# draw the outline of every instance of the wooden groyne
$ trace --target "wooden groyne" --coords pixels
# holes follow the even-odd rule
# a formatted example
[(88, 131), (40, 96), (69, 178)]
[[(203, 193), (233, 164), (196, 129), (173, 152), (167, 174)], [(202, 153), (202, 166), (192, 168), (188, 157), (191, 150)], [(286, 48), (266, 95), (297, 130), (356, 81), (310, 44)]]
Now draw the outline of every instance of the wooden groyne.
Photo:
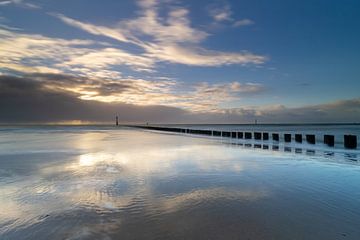
[[(194, 129), (170, 127), (136, 125), (130, 127), (134, 127), (151, 130), (177, 133), (181, 133), (199, 135), (203, 135), (216, 137), (229, 138), (244, 139), (249, 140), (253, 139), (259, 141), (269, 141), (280, 142), (280, 133), (274, 133), (254, 131), (255, 132), (243, 131), (226, 131), (214, 130)], [(343, 141), (344, 143), (344, 148), (351, 149), (357, 149), (357, 135), (344, 135)], [(283, 133), (283, 139), (285, 143), (290, 143), (294, 139), (296, 143), (303, 143), (303, 134), (295, 133), (297, 134)], [(335, 147), (335, 136), (326, 134), (327, 135), (323, 135), (323, 143), (330, 147)], [(316, 144), (316, 134), (304, 134), (304, 140), (309, 144)]]

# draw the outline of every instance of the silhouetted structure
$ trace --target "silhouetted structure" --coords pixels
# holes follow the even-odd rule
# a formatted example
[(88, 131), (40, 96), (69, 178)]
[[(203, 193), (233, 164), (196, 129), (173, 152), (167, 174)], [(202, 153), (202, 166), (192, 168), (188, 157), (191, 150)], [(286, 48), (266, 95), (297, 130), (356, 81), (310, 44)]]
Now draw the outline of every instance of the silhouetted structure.
[(119, 124), (118, 120), (118, 116), (116, 116), (116, 126), (120, 125)]
[[(194, 129), (189, 129), (168, 127), (154, 126), (145, 125), (141, 126), (134, 126), (137, 127), (151, 130), (166, 131), (168, 132), (183, 133), (202, 135), (206, 135), (218, 137), (222, 137), (243, 139), (244, 138), (248, 140), (252, 138), (254, 133), (254, 140), (263, 140), (265, 141), (269, 139), (269, 133), (265, 132), (241, 132), (219, 131), (214, 130)], [(344, 135), (344, 147), (349, 149), (353, 149), (357, 148), (357, 135)], [(324, 135), (324, 143), (332, 148), (335, 144), (335, 139), (334, 135)], [(310, 144), (316, 144), (316, 136), (313, 134), (306, 134), (305, 139)], [(295, 140), (298, 144), (303, 142), (302, 134), (295, 134)], [(284, 133), (284, 142), (291, 142), (292, 138), (291, 134)], [(272, 140), (279, 142), (279, 133), (272, 133)], [(118, 116), (116, 116), (116, 125), (118, 125)], [(245, 142), (245, 147), (247, 145)]]
[(353, 149), (357, 148), (357, 136), (355, 135), (344, 135), (344, 147), (346, 148)]
[(272, 139), (275, 141), (279, 141), (279, 134), (277, 133), (273, 133), (272, 135)]
[(291, 142), (291, 134), (284, 134), (284, 141), (287, 142)]
[(251, 139), (252, 137), (252, 133), (250, 132), (245, 132), (245, 139)]
[(261, 140), (261, 133), (259, 132), (254, 132), (254, 139), (257, 140)]
[(264, 132), (263, 134), (262, 132), (262, 136), (263, 140), (268, 140), (269, 138), (269, 134)]
[(334, 136), (332, 135), (324, 135), (324, 144), (328, 145), (329, 146), (333, 147), (335, 143), (334, 138)]
[(295, 134), (295, 142), (300, 143), (302, 143), (302, 134)]
[(311, 144), (315, 144), (315, 135), (311, 134), (307, 134), (306, 137), (306, 141)]

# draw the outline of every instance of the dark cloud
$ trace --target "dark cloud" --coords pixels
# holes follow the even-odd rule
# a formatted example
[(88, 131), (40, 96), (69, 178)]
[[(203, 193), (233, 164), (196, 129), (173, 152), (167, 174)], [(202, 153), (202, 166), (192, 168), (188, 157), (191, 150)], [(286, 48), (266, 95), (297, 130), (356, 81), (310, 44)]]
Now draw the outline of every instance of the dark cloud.
[[(28, 77), (0, 76), (0, 123), (53, 122), (77, 120), (85, 121), (106, 122), (111, 122), (118, 113), (122, 122), (131, 122), (142, 123), (146, 122), (161, 123), (252, 123), (256, 118), (261, 123), (303, 123), (350, 122), (360, 122), (360, 98), (356, 99), (339, 101), (327, 104), (299, 107), (301, 108), (287, 108), (281, 105), (258, 108), (239, 108), (227, 110), (222, 113), (196, 113), (183, 110), (179, 108), (163, 106), (142, 106), (119, 103), (105, 103), (96, 101), (82, 100), (74, 93), (57, 90), (47, 87), (51, 77), (47, 76), (46, 81), (39, 81), (39, 76)], [(71, 84), (72, 81), (89, 81), (84, 78), (72, 78), (66, 75), (61, 78), (61, 75), (53, 75), (53, 81), (57, 81), (64, 84)], [(106, 87), (111, 91), (117, 87), (110, 84)]]
[(24, 75), (30, 79), (34, 79), (48, 85), (55, 87), (61, 87), (74, 88), (82, 85), (83, 90), (93, 91), (97, 91), (99, 95), (108, 96), (114, 93), (121, 93), (125, 91), (133, 89), (133, 90), (137, 90), (135, 85), (131, 81), (127, 80), (116, 81), (114, 80), (97, 79), (79, 76), (76, 76), (64, 74), (42, 73), (35, 73), (31, 74)]
[(19, 122), (51, 122), (77, 120), (107, 122), (112, 121), (115, 115), (119, 113), (120, 119), (124, 122), (143, 122), (148, 121), (152, 122), (162, 120), (165, 122), (175, 122), (179, 117), (184, 118), (186, 112), (177, 108), (162, 106), (139, 106), (128, 104), (114, 104), (83, 100), (79, 99), (76, 95), (69, 93), (52, 90), (45, 87), (44, 83), (29, 78), (25, 78), (6, 76), (0, 76), (0, 122), (6, 123)]

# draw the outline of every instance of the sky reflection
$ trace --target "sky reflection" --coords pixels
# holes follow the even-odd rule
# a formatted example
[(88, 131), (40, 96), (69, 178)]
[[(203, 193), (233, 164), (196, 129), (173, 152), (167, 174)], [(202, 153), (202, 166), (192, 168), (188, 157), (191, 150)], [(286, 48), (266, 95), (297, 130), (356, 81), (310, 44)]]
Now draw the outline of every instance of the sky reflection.
[[(360, 194), (359, 188), (355, 183), (360, 180), (358, 167), (351, 165), (339, 165), (322, 161), (310, 161), (303, 155), (287, 155), (280, 152), (258, 151), (220, 143), (210, 139), (194, 138), (122, 129), (124, 130), (83, 133), (77, 133), (64, 131), (47, 135), (32, 135), (36, 140), (18, 143), (16, 155), (13, 147), (6, 145), (1, 149), (0, 194), (0, 204), (4, 210), (0, 212), (0, 236), (11, 239), (26, 236), (31, 239), (44, 238), (54, 236), (67, 239), (92, 238), (125, 238), (149, 236), (153, 239), (168, 236), (169, 231), (176, 231), (173, 227), (180, 223), (187, 229), (191, 228), (190, 224), (196, 220), (203, 233), (209, 234), (210, 240), (215, 226), (230, 221), (229, 230), (246, 229), (245, 219), (250, 218), (254, 220), (245, 236), (253, 236), (253, 230), (264, 224), (267, 218), (274, 218), (273, 212), (280, 206), (285, 206), (284, 212), (277, 213), (274, 223), (281, 225), (287, 223), (287, 213), (295, 217), (302, 211), (308, 212), (311, 206), (324, 207), (323, 211), (331, 215), (336, 213), (336, 217), (330, 226), (341, 220), (360, 216), (359, 202)], [(282, 236), (279, 232), (266, 232), (274, 224), (270, 221), (265, 229), (261, 230), (255, 238), (268, 234), (272, 236)], [(348, 204), (341, 211), (326, 204), (342, 202)], [(351, 224), (343, 227), (349, 234), (359, 233)], [(185, 232), (170, 235), (175, 238), (186, 237)], [(295, 228), (294, 234), (300, 234), (303, 224)], [(23, 135), (19, 134), (8, 140), (14, 142)], [(22, 169), (31, 164), (34, 168), (28, 172)], [(291, 201), (298, 207), (288, 206), (283, 201)], [(335, 190), (341, 185), (341, 192), (334, 198)], [(264, 209), (264, 217), (255, 209)], [(140, 231), (131, 228), (132, 224), (137, 226)], [(338, 234), (337, 227), (330, 234)], [(304, 221), (306, 215), (295, 221)], [(56, 137), (57, 141), (48, 141), (47, 136), (50, 140)], [(319, 194), (325, 198), (318, 199)], [(56, 149), (52, 153), (49, 149)], [(348, 211), (351, 206), (353, 212)], [(303, 201), (297, 200), (306, 197)]]

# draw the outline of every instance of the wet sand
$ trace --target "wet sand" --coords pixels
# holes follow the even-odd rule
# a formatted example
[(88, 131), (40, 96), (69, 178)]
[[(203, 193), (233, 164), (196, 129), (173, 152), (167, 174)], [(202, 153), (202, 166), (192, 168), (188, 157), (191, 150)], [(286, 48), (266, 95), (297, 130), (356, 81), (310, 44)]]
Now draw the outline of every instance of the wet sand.
[(133, 129), (91, 128), (44, 128), (5, 129), (0, 133), (0, 239), (360, 239), (360, 164), (356, 161), (350, 161), (318, 155), (310, 155), (287, 152), (248, 148), (212, 139), (157, 133)]

